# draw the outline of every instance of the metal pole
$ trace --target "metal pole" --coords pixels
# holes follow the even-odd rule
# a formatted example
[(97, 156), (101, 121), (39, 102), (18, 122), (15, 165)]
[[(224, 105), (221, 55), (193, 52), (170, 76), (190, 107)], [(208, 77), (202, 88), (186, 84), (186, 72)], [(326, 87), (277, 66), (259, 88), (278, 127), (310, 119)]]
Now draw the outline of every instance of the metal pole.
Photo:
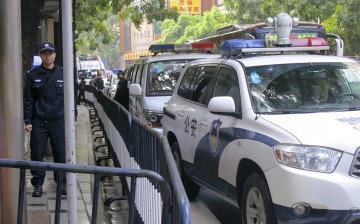
[[(72, 1), (66, 0), (61, 1), (62, 18), (62, 22), (63, 58), (64, 84), (65, 116), (65, 128), (66, 150), (66, 160), (68, 164), (76, 164), (75, 141), (75, 118), (74, 85), (74, 79), (73, 48), (72, 15)], [(77, 196), (76, 173), (67, 173), (67, 185), (68, 193), (67, 197), (68, 217), (69, 224), (77, 224)]]
[[(23, 91), (22, 86), (22, 70), (21, 37), (21, 0), (13, 1), (1, 0), (0, 3), (0, 158), (17, 159), (24, 160), (24, 133), (23, 114), (22, 95)], [(0, 223), (16, 223), (17, 217), (18, 200), (17, 196), (19, 191), (19, 179), (20, 172), (17, 170), (2, 168), (0, 172)]]

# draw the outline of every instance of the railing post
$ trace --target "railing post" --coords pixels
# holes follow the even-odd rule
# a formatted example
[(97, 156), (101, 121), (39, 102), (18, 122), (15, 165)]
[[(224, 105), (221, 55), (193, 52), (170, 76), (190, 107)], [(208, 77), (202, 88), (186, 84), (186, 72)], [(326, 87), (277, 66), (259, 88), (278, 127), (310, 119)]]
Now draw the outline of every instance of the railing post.
[[(62, 29), (64, 73), (64, 84), (65, 118), (65, 128), (66, 150), (66, 162), (69, 164), (76, 164), (75, 141), (75, 112), (74, 82), (75, 82), (73, 73), (74, 71), (73, 39), (72, 20), (72, 1), (66, 0), (61, 0), (61, 13)], [(67, 194), (68, 192), (67, 202), (69, 217), (69, 224), (75, 224), (78, 222), (77, 213), (77, 202), (76, 173), (66, 173), (67, 187)]]

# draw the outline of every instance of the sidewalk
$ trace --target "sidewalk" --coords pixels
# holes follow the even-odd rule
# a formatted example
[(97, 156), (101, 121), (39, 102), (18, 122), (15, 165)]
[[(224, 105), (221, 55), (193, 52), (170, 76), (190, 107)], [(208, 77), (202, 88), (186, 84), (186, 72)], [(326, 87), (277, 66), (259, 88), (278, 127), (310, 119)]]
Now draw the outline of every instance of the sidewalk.
[[(30, 182), (31, 176), (30, 171), (27, 170), (26, 178), (27, 208), (27, 218), (28, 224), (47, 224), (54, 223), (55, 215), (56, 184), (54, 181), (52, 172), (46, 172), (46, 179), (43, 188), (44, 193), (42, 197), (36, 198), (32, 196), (33, 187)], [(78, 106), (78, 116), (75, 130), (76, 134), (75, 138), (76, 140), (76, 163), (86, 165), (95, 165), (93, 147), (93, 142), (89, 118), (89, 109), (82, 105)], [(78, 223), (86, 224), (90, 223), (92, 210), (92, 193), (94, 176), (87, 174), (77, 174), (77, 193)], [(62, 196), (61, 207), (60, 223), (68, 223), (67, 206), (66, 196)], [(99, 196), (99, 200), (97, 216), (97, 223), (105, 223), (103, 201), (100, 192)], [(47, 156), (44, 161), (52, 162), (53, 160), (52, 156)], [(30, 158), (30, 153), (28, 149), (25, 156), (29, 160)]]

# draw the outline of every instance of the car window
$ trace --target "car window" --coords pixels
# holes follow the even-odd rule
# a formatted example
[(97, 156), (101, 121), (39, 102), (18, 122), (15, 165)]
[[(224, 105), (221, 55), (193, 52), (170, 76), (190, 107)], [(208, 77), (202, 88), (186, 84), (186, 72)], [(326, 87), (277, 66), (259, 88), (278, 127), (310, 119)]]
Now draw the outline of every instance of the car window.
[(139, 66), (141, 66), (137, 64), (136, 66), (135, 64), (133, 71), (131, 79), (131, 83), (137, 83), (135, 81), (138, 74)]
[(117, 75), (112, 75), (112, 80), (111, 85), (116, 86), (119, 80), (118, 79)]
[(142, 83), (141, 84), (143, 72), (145, 66), (146, 65), (142, 64), (140, 65), (139, 65), (138, 69), (136, 73), (137, 73), (135, 83), (139, 84), (141, 87)]
[(184, 75), (179, 86), (177, 94), (182, 97), (186, 99), (190, 99), (191, 94), (189, 93), (191, 84), (194, 78), (197, 71), (198, 71), (198, 67), (196, 66), (192, 66), (194, 67), (190, 67), (186, 70)]
[(125, 78), (129, 81), (131, 81), (132, 76), (133, 66), (131, 66), (125, 69)]
[(86, 80), (87, 79), (91, 79), (92, 75), (92, 73), (88, 70), (79, 70), (78, 72), (78, 76), (80, 79), (80, 76), (84, 76)]
[(219, 70), (219, 74), (215, 85), (214, 92), (214, 97), (217, 96), (230, 96), (233, 98), (235, 105), (235, 111), (239, 111), (240, 101), (240, 92), (238, 79), (237, 74), (235, 70), (227, 67), (221, 67)]
[(214, 78), (216, 67), (214, 66), (203, 66), (199, 68), (199, 72), (197, 73), (193, 82), (190, 88), (191, 91), (192, 89), (192, 93), (191, 100), (202, 104), (207, 105), (209, 98), (210, 88), (209, 88), (211, 80)]
[(184, 59), (178, 59), (176, 60), (158, 61), (150, 63), (148, 67), (147, 86), (147, 95), (152, 95), (152, 96), (156, 95), (169, 96), (171, 95), (175, 87), (177, 81), (180, 75), (182, 70), (189, 61)]
[(111, 74), (107, 74), (106, 77), (106, 81), (105, 85), (112, 85), (112, 81), (113, 75)]

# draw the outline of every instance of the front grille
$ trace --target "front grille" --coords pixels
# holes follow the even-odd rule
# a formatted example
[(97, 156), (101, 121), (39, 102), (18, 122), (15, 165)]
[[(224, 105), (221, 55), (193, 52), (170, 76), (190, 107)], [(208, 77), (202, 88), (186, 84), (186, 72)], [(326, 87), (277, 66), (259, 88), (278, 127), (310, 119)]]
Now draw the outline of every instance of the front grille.
[(354, 156), (354, 158), (352, 164), (351, 169), (349, 174), (354, 177), (360, 178), (360, 148), (358, 148)]

